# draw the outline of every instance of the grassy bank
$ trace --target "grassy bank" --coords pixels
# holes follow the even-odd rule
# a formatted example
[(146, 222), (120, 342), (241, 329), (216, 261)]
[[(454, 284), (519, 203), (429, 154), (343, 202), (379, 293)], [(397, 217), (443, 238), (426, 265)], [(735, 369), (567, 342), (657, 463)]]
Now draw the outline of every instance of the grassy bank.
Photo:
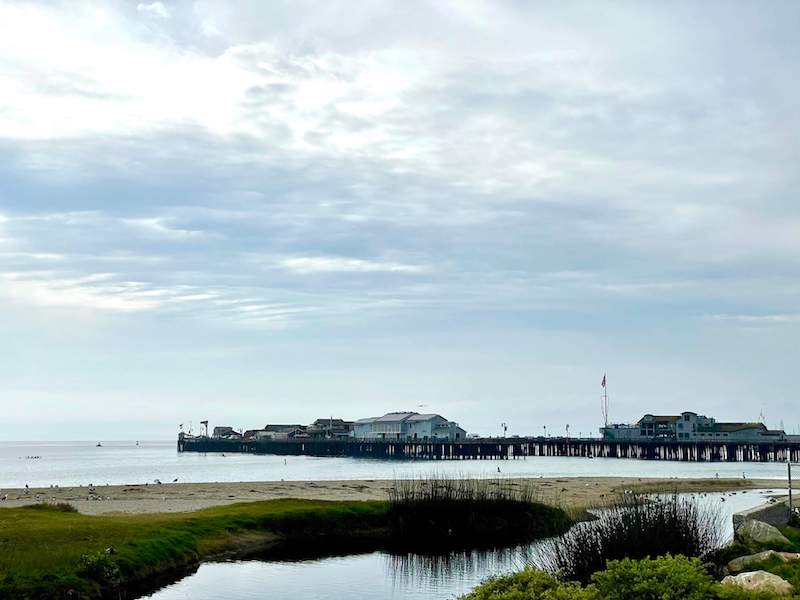
[(432, 495), (412, 491), (425, 489), (428, 483), (406, 488), (406, 496), (395, 496), (389, 501), (350, 501), (276, 500), (228, 505), (183, 513), (85, 515), (72, 511), (68, 505), (41, 505), (0, 509), (0, 598), (68, 598), (119, 597), (151, 577), (182, 570), (209, 558), (240, 555), (279, 546), (309, 543), (309, 547), (372, 543), (375, 548), (436, 549), (447, 547), (478, 546), (530, 539), (564, 531), (572, 522), (563, 510), (535, 502), (529, 497), (510, 497), (506, 494), (485, 494), (478, 489), (457, 498), (443, 492), (452, 484), (441, 481), (430, 483), (440, 490)]
[(386, 502), (338, 502), (275, 500), (211, 508), (191, 513), (89, 516), (46, 505), (0, 510), (0, 597), (25, 598), (96, 597), (115, 589), (120, 589), (151, 576), (196, 563), (206, 558), (268, 546), (286, 539), (323, 538), (383, 537), (389, 534)]

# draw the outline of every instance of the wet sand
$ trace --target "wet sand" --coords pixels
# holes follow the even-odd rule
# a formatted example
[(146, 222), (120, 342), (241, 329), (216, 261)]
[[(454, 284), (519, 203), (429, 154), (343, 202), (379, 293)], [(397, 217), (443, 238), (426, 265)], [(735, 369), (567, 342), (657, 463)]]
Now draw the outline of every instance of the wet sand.
[[(347, 481), (281, 481), (230, 483), (178, 483), (113, 486), (96, 486), (92, 492), (87, 487), (12, 489), (0, 490), (0, 498), (7, 494), (7, 499), (0, 502), (0, 506), (19, 506), (42, 502), (68, 502), (84, 514), (119, 513), (180, 512), (240, 502), (286, 498), (329, 500), (365, 500), (384, 499), (395, 482), (387, 480), (351, 480)], [(683, 492), (742, 491), (750, 489), (767, 489), (779, 494), (786, 490), (787, 483), (781, 480), (608, 478), (600, 477), (504, 479), (506, 483), (522, 486), (533, 486), (543, 501), (576, 508), (599, 506), (610, 501), (626, 490), (652, 492), (677, 490)]]

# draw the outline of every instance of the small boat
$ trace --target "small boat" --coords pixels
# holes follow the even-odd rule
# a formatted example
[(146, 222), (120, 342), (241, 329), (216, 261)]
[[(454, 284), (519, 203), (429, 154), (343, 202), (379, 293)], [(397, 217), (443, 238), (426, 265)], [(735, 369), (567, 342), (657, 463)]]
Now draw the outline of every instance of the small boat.
[(99, 441), (96, 445), (96, 447), (102, 447), (102, 445)]

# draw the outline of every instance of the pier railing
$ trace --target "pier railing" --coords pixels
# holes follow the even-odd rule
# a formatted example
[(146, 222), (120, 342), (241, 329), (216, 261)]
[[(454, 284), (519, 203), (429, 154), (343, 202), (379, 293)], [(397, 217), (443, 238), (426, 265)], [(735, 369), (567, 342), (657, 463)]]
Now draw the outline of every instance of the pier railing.
[(800, 442), (747, 443), (743, 442), (694, 442), (660, 441), (633, 442), (586, 439), (532, 437), (528, 438), (491, 438), (450, 441), (421, 440), (309, 439), (239, 441), (207, 437), (179, 436), (178, 452), (223, 452), (285, 455), (338, 456), (389, 459), (466, 460), (503, 460), (542, 456), (598, 458), (627, 458), (698, 462), (800, 462)]

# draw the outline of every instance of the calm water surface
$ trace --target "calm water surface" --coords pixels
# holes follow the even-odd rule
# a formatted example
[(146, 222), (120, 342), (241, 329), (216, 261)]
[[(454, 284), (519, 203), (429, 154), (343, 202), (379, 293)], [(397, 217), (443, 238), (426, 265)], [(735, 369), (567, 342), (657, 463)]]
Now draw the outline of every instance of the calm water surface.
[[(461, 553), (435, 558), (413, 555), (396, 556), (383, 552), (308, 560), (282, 561), (242, 561), (202, 564), (197, 572), (146, 597), (155, 600), (210, 600), (220, 598), (232, 600), (251, 600), (267, 598), (301, 598), (305, 600), (372, 600), (376, 599), (445, 600), (465, 594), (489, 576), (520, 570), (537, 551), (537, 543), (497, 552), (479, 552)], [(710, 494), (703, 500), (723, 507), (728, 536), (732, 534), (730, 516), (734, 512), (755, 506), (765, 501), (765, 491), (751, 491), (744, 494)]]
[(387, 479), (427, 475), (438, 473), (447, 476), (498, 476), (497, 467), (501, 469), (500, 477), (610, 476), (680, 478), (707, 477), (741, 478), (744, 472), (748, 478), (786, 478), (786, 466), (779, 463), (688, 463), (623, 459), (588, 459), (573, 457), (535, 457), (524, 460), (487, 461), (392, 461), (344, 458), (286, 457), (265, 455), (177, 453), (176, 442), (140, 442), (139, 446), (131, 442), (105, 442), (98, 449), (93, 442), (0, 442), (0, 488), (32, 486), (46, 487), (52, 484), (60, 486), (145, 483), (158, 479), (164, 481), (203, 482), (288, 480), (322, 480)]

